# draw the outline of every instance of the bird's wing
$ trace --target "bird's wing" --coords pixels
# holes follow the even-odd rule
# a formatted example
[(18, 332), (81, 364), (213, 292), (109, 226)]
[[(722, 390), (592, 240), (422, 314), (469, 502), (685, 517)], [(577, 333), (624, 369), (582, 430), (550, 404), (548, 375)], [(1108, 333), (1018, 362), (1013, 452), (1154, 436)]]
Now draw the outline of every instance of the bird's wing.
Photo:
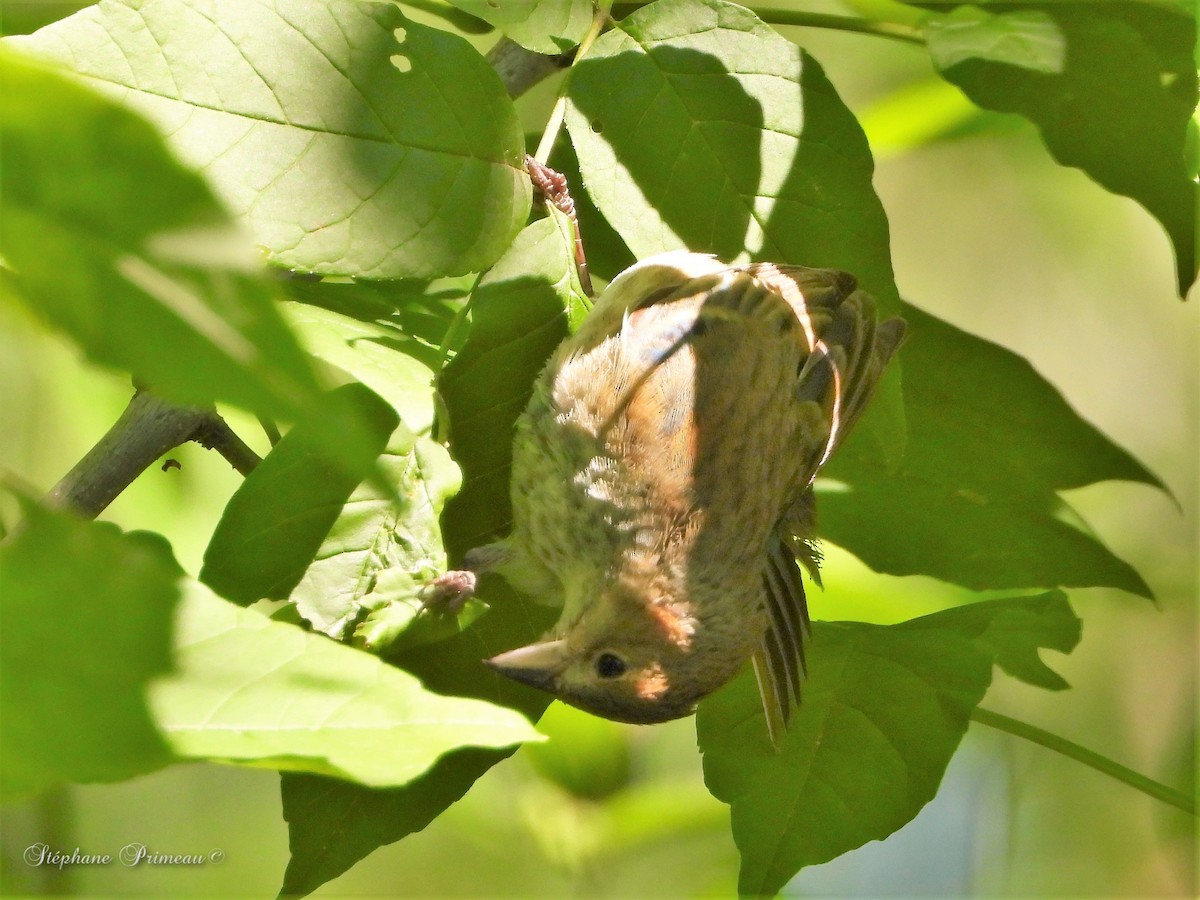
[(763, 576), (763, 584), (769, 623), (752, 658), (769, 734), (773, 744), (779, 745), (786, 730), (792, 710), (799, 705), (801, 688), (806, 674), (804, 648), (811, 632), (804, 589), (796, 559), (789, 547), (777, 535), (772, 542)]
[(806, 455), (802, 489), (785, 504), (775, 527), (763, 572), (763, 604), (768, 613), (768, 625), (753, 659), (769, 734), (777, 747), (798, 704), (805, 671), (804, 646), (810, 631), (805, 595), (797, 564), (798, 560), (819, 585), (819, 554), (815, 547), (815, 503), (812, 480), (863, 411), (889, 359), (902, 342), (906, 325), (899, 318), (877, 323), (873, 298), (856, 288), (854, 277), (840, 271), (763, 264), (749, 267), (756, 277), (786, 299), (801, 324), (807, 351), (794, 384), (798, 411), (809, 414), (819, 408), (819, 423), (797, 418), (798, 435), (825, 434), (819, 448), (802, 439), (796, 441), (797, 452)]

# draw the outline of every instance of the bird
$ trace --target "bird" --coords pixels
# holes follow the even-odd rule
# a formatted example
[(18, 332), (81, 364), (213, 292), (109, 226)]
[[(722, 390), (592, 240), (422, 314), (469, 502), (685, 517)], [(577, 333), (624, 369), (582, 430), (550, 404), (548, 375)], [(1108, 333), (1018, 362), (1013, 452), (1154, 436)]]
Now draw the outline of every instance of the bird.
[(750, 660), (756, 675), (769, 738), (778, 745), (800, 700), (810, 626), (800, 566), (820, 585), (813, 480), (858, 419), (907, 330), (900, 317), (878, 322), (875, 302), (846, 271), (762, 262), (731, 266), (708, 254), (672, 250), (640, 261), (613, 278), (581, 326), (552, 353), (515, 428), (511, 474), (512, 530), (505, 538), (467, 552), (462, 569), (446, 573), (426, 587), (426, 605), (454, 612), (475, 592), (477, 575), (496, 571), (521, 593), (562, 610), (556, 623), (540, 641), (484, 660), (496, 671), (594, 714), (618, 721), (648, 725), (690, 715), (700, 700), (734, 678)]

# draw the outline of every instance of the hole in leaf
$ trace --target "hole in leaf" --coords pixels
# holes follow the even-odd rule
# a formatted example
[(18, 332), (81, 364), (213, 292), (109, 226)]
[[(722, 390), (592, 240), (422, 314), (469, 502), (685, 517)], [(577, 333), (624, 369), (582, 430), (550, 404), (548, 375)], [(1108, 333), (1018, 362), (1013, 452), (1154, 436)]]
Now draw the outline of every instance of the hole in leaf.
[(591, 124), (591, 130), (595, 133), (600, 134), (603, 130), (603, 125), (602, 121), (598, 120), (594, 120)]
[(390, 60), (395, 66), (399, 72), (404, 73), (411, 71), (412, 67), (411, 61), (408, 57), (398, 54), (390, 56)]

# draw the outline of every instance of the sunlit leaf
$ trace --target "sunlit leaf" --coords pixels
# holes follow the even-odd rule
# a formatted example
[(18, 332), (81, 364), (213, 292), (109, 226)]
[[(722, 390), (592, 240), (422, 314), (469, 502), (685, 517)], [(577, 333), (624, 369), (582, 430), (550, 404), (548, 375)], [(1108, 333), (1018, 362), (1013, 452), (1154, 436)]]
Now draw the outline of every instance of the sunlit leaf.
[[(264, 597), (285, 598), (304, 574), (352, 491), (372, 470), (398, 420), (393, 410), (364, 386), (351, 383), (331, 393), (276, 444), (229, 501), (206, 550), (201, 580), (227, 599), (245, 605)], [(348, 420), (353, 416), (364, 425), (363, 433), (342, 435), (347, 445), (337, 463), (324, 452), (317, 438), (325, 433), (328, 418)]]
[(0, 184), (4, 212), (0, 219), (0, 252), (15, 272), (19, 291), (35, 313), (69, 334), (94, 361), (135, 373), (146, 384), (176, 400), (199, 403), (221, 400), (275, 415), (291, 416), (317, 392), (309, 364), (272, 304), (272, 292), (249, 246), (199, 177), (180, 166), (148, 124), (135, 115), (55, 73), (2, 50), (4, 91), (0, 96), (0, 137), (5, 155)]
[(537, 732), (515, 711), (476, 700), (436, 695), (426, 691), (415, 678), (367, 654), (222, 601), (200, 585), (192, 584), (181, 604), (177, 624), (175, 671), (152, 686), (151, 703), (158, 724), (176, 753), (183, 757), (216, 759), (264, 767), (329, 774), (376, 786), (402, 785), (428, 769), (442, 755), (463, 745), (501, 747), (539, 738)]
[(0, 551), (0, 594), (5, 624), (2, 653), (4, 792), (16, 795), (64, 781), (111, 781), (149, 771), (171, 761), (204, 759), (334, 775), (380, 786), (404, 784), (431, 766), (442, 755), (462, 746), (503, 747), (540, 737), (520, 714), (482, 701), (431, 694), (415, 678), (369, 655), (228, 603), (183, 575), (163, 539), (28, 506), (26, 528)]
[[(375, 484), (363, 483), (350, 495), (290, 598), (307, 621), (320, 631), (340, 639), (364, 613), (396, 604), (414, 613), (419, 607), (418, 588), (445, 570), (447, 562), (437, 521), (446, 499), (459, 488), (459, 472), (443, 447), (425, 438), (418, 438), (402, 426), (396, 431), (380, 461), (381, 469), (396, 487), (395, 495), (383, 493)], [(377, 633), (370, 642), (375, 650), (384, 647), (383, 635)]]
[(496, 26), (510, 39), (537, 53), (558, 54), (569, 50), (581, 41), (592, 19), (592, 3), (588, 0), (507, 0), (503, 2), (487, 3), (480, 0), (450, 0), (455, 6)]
[[(508, 474), (513, 428), (545, 360), (583, 313), (571, 250), (557, 216), (528, 225), (471, 298), (471, 330), (465, 345), (438, 381), (448, 414), (451, 452), (463, 471), (463, 490), (448, 503), (442, 518), (444, 541), (453, 565), (472, 547), (501, 536), (509, 525)], [(289, 775), (283, 781), (284, 814), (289, 824), (290, 861), (282, 889), (288, 893), (306, 893), (340, 874), (371, 851), (421, 829), (466, 792), (474, 781), (506, 754), (463, 749), (442, 760), (422, 778), (399, 790), (375, 791), (316, 777)], [(398, 663), (421, 678), (431, 689), (461, 695), (482, 696), (514, 707), (535, 718), (546, 706), (550, 697), (497, 676), (479, 662), (485, 657), (532, 641), (549, 623), (554, 611), (533, 604), (513, 592), (501, 579), (484, 577), (479, 594), (493, 608), (459, 637), (409, 648), (398, 656)]]
[(839, 267), (854, 273), (889, 313), (899, 309), (889, 258), (886, 217), (871, 184), (873, 166), (865, 136), (814, 60), (744, 8), (719, 0), (659, 0), (622, 20), (598, 40), (571, 72), (567, 122), (588, 193), (639, 259), (672, 248), (712, 253), (727, 261), (748, 257), (803, 265)]
[[(303, 344), (314, 356), (336, 367), (366, 386), (391, 405), (408, 429), (415, 433), (429, 433), (434, 415), (432, 388), (434, 367), (438, 361), (439, 350), (420, 340), (407, 330), (402, 319), (363, 320), (309, 305), (287, 304), (284, 309), (287, 319), (295, 328)], [(433, 327), (445, 329), (448, 322), (427, 323)]]
[[(284, 312), (300, 333), (309, 352), (337, 365), (331, 354), (336, 341), (325, 340), (327, 331), (340, 336), (343, 345), (355, 347), (362, 341), (379, 344), (398, 351), (419, 362), (433, 373), (443, 362), (441, 350), (448, 331), (472, 286), (475, 275), (433, 280), (406, 279), (397, 281), (314, 281), (304, 277), (284, 279), (283, 287), (286, 296), (308, 307), (315, 307), (352, 320), (368, 328), (365, 332), (352, 328), (339, 329), (340, 319), (331, 320)], [(394, 393), (366, 380), (367, 360), (360, 360), (345, 370), (384, 397)], [(392, 360), (390, 365), (380, 366), (379, 376), (390, 379), (393, 367), (402, 366), (402, 361)], [(424, 428), (419, 419), (413, 419), (410, 426), (417, 430)], [(410, 419), (396, 406), (407, 423)]]
[(502, 253), (528, 214), (530, 187), (522, 169), (523, 139), (516, 114), (500, 80), (474, 48), (460, 37), (408, 20), (395, 3), (284, 0), (109, 0), (17, 40), (23, 48), (67, 65), (95, 87), (109, 91), (158, 123), (181, 158), (203, 171), (227, 205), (242, 217), (274, 262), (289, 268), (381, 278), (458, 274), (483, 269)]

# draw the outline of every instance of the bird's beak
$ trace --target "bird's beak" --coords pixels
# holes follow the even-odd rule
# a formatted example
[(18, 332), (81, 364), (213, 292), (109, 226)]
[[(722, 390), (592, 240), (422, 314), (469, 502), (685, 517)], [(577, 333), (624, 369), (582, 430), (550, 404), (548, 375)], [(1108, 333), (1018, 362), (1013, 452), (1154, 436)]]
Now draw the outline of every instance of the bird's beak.
[(555, 640), (530, 645), (500, 654), (484, 662), (498, 672), (517, 681), (542, 690), (552, 690), (557, 677), (566, 667), (569, 660), (569, 653), (565, 640)]

